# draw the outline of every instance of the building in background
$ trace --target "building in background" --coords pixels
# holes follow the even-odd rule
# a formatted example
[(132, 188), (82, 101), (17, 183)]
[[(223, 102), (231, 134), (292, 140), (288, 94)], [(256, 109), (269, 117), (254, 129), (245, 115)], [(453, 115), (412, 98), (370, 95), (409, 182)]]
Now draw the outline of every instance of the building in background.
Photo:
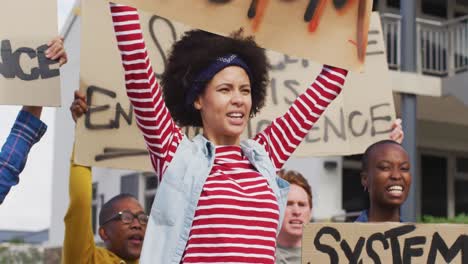
[(24, 231), (4, 230), (0, 230), (0, 243), (16, 242), (17, 243), (38, 244), (42, 244), (48, 241), (49, 239), (49, 231), (50, 230), (47, 229), (43, 230), (34, 232)]
[[(419, 163), (412, 166), (418, 166), (422, 181), (418, 189), (421, 205), (417, 213), (451, 217), (464, 212), (468, 214), (468, 141), (468, 0), (416, 0), (418, 4), (417, 20), (418, 60), (418, 70), (417, 74), (400, 73), (400, 29), (399, 0), (379, 0), (374, 2), (374, 9), (380, 11), (386, 42), (389, 67), (391, 71), (391, 79), (398, 113), (400, 101), (399, 92), (406, 92), (418, 94), (418, 137)], [(62, 81), (62, 108), (57, 109), (54, 127), (54, 148), (52, 216), (48, 243), (50, 247), (61, 247), (64, 234), (63, 218), (68, 206), (68, 190), (69, 162), (74, 134), (74, 126), (68, 108), (73, 98), (73, 91), (79, 88), (80, 25), (80, 16), (73, 12), (64, 27), (65, 45), (69, 55), (69, 63), (63, 68)], [(300, 171), (309, 181), (313, 189), (314, 205), (313, 214), (315, 219), (338, 219), (346, 213), (360, 211), (364, 206), (363, 193), (359, 178), (360, 164), (360, 155), (345, 157), (305, 158), (293, 158), (286, 164), (286, 168)], [(93, 219), (95, 232), (97, 225), (97, 215), (103, 203), (120, 192), (132, 193), (138, 198), (148, 212), (157, 189), (158, 183), (152, 172), (142, 173), (130, 171), (95, 168), (93, 174)]]
[[(411, 164), (417, 167), (422, 182), (417, 187), (419, 201), (418, 216), (429, 215), (444, 217), (451, 217), (468, 212), (468, 141), (468, 4), (467, 0), (416, 0), (417, 58), (417, 74), (400, 73), (400, 39), (401, 33), (400, 0), (374, 0), (374, 8), (380, 12), (386, 41), (388, 62), (391, 72), (397, 112), (399, 112), (400, 99), (398, 91), (418, 94), (417, 103), (418, 118), (417, 131), (418, 164)], [(361, 210), (364, 206), (364, 198), (359, 179), (360, 163), (361, 155), (343, 158), (342, 177), (343, 209), (349, 212)]]

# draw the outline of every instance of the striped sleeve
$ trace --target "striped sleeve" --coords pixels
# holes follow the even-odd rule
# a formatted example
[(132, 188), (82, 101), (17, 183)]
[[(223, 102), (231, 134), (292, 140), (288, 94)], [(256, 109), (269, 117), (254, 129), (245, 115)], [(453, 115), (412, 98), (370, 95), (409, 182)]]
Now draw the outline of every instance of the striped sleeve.
[(181, 140), (183, 135), (179, 127), (175, 124), (163, 99), (162, 93), (151, 65), (143, 36), (138, 13), (136, 9), (126, 6), (111, 3), (110, 7), (116, 39), (121, 56), (123, 66), (125, 73), (125, 80), (126, 92), (133, 106), (137, 124), (142, 132), (149, 151), (152, 163), (156, 173), (160, 179), (171, 160), (177, 147)]
[(276, 168), (279, 170), (289, 158), (328, 106), (338, 95), (341, 91), (347, 74), (346, 70), (329, 66), (324, 66), (321, 72), (317, 77), (314, 83), (301, 95), (297, 98), (288, 110), (286, 114), (277, 118), (264, 130), (254, 137), (255, 140), (264, 146)]

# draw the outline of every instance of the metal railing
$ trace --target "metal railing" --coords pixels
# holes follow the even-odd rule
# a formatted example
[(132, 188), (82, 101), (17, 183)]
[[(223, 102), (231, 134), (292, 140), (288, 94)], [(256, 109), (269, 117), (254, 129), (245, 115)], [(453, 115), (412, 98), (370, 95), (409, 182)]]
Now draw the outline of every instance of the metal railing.
[[(426, 74), (441, 76), (452, 75), (462, 71), (468, 70), (468, 16), (442, 22), (418, 18), (416, 19), (417, 57), (417, 71)], [(386, 40), (387, 56), (390, 69), (400, 70), (401, 38), (401, 16), (393, 14), (384, 14), (381, 16), (385, 42)]]

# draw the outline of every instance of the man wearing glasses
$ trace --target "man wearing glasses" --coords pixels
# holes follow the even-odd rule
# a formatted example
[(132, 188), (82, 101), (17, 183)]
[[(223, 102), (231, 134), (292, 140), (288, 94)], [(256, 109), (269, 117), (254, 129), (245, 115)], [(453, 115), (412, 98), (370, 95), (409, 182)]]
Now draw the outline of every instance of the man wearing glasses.
[[(91, 210), (92, 206), (92, 179), (91, 168), (74, 164), (72, 156), (71, 162), (69, 190), (70, 200), (70, 204), (64, 220), (65, 222), (65, 235), (62, 256), (62, 263), (68, 264), (71, 263), (107, 263), (134, 264), (139, 262), (144, 236), (148, 219), (148, 215), (144, 213), (144, 210), (135, 197), (129, 194), (119, 194), (108, 201), (103, 205), (99, 214), (99, 235), (104, 242), (105, 248), (96, 246), (92, 226)], [(81, 107), (75, 107), (72, 103), (71, 111), (74, 120), (82, 115)], [(81, 94), (75, 93), (75, 99)]]

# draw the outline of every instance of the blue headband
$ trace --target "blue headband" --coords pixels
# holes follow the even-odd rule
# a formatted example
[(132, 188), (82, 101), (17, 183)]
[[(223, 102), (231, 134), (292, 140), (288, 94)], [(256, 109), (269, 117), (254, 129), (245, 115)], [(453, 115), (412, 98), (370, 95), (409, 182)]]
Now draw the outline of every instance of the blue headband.
[(204, 88), (207, 82), (213, 78), (216, 74), (225, 68), (231, 66), (238, 66), (244, 69), (249, 77), (250, 81), (252, 81), (252, 77), (249, 68), (245, 62), (238, 56), (234, 54), (228, 54), (218, 58), (210, 65), (207, 68), (200, 72), (194, 80), (190, 89), (186, 97), (186, 104), (188, 108), (191, 108), (193, 103), (197, 97)]

